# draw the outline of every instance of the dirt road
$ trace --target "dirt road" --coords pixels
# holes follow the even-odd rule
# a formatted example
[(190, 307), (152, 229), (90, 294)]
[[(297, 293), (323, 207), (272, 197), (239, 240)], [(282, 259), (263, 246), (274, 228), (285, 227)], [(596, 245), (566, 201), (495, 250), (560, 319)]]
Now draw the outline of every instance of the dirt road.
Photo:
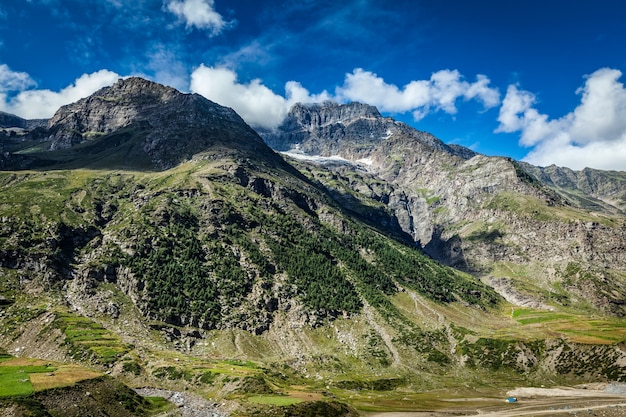
[(558, 388), (554, 389), (536, 388), (518, 388), (507, 393), (508, 396), (517, 397), (518, 401), (510, 404), (503, 401), (501, 406), (489, 406), (463, 410), (456, 408), (452, 410), (423, 411), (419, 412), (387, 412), (366, 414), (367, 417), (436, 417), (469, 416), (492, 417), (538, 417), (542, 416), (561, 417), (569, 417), (573, 415), (603, 417), (626, 417), (626, 392), (613, 393), (605, 391), (601, 386), (589, 389)]

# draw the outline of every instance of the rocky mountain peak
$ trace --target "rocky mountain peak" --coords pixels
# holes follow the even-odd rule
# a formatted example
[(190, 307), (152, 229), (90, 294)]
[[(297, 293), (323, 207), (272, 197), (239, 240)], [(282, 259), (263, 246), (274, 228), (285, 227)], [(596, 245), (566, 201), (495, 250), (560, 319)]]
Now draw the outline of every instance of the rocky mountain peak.
[(358, 102), (343, 104), (327, 101), (322, 103), (308, 104), (298, 103), (293, 105), (282, 124), (272, 132), (259, 132), (265, 140), (274, 150), (285, 151), (297, 148), (308, 154), (328, 155), (337, 155), (344, 151), (346, 146), (353, 143), (363, 143), (364, 137), (367, 142), (383, 140), (392, 134), (392, 130), (397, 130), (400, 124), (388, 118), (383, 117), (376, 107)]
[(350, 160), (356, 160), (367, 158), (373, 149), (390, 138), (402, 138), (467, 159), (476, 155), (472, 150), (460, 147), (450, 147), (434, 136), (388, 117), (382, 116), (376, 107), (358, 102), (340, 104), (330, 101), (317, 104), (308, 104), (296, 103), (290, 110), (282, 124), (275, 131), (259, 132), (268, 145), (277, 151), (288, 151), (295, 148), (307, 154), (327, 156), (338, 155)]
[(145, 97), (151, 97), (162, 102), (166, 102), (168, 100), (183, 94), (171, 87), (156, 83), (140, 77), (120, 78), (113, 86), (103, 88), (95, 95), (103, 97), (110, 97), (123, 96), (128, 100), (138, 96)]
[(376, 107), (362, 103), (354, 102), (347, 104), (340, 104), (331, 101), (327, 101), (322, 103), (309, 104), (297, 103), (293, 105), (289, 112), (284, 124), (297, 123), (298, 126), (311, 129), (318, 128), (332, 124), (338, 123), (347, 124), (358, 119), (372, 119), (383, 118)]
[[(103, 88), (90, 96), (72, 104), (61, 107), (48, 122), (48, 127), (52, 132), (51, 150), (68, 148), (83, 142), (94, 136), (106, 134), (138, 122), (148, 122), (152, 127), (164, 126), (180, 119), (190, 123), (201, 124), (206, 123), (206, 113), (239, 123), (245, 123), (232, 109), (222, 107), (196, 94), (185, 94), (166, 86), (137, 77), (118, 80), (113, 86)], [(166, 114), (168, 120), (163, 119)]]
[[(124, 168), (167, 169), (198, 154), (212, 149), (221, 154), (232, 153), (256, 155), (268, 155), (272, 153), (255, 131), (250, 128), (234, 110), (219, 105), (197, 94), (183, 93), (171, 88), (136, 76), (118, 80), (115, 84), (101, 89), (90, 96), (60, 108), (48, 122), (47, 129), (30, 138), (37, 141), (39, 150), (44, 147), (38, 142), (43, 141), (47, 150), (38, 154), (30, 153), (28, 157), (16, 156), (21, 167), (34, 165), (66, 164), (71, 162), (71, 166), (95, 163), (99, 166), (119, 166), (121, 162)], [(12, 166), (11, 160), (5, 160), (6, 166)]]

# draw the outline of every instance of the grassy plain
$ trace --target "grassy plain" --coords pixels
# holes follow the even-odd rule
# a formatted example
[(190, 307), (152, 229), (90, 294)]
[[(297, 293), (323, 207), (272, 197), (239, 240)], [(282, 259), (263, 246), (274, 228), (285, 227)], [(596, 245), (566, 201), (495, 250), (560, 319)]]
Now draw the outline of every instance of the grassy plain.
[(626, 340), (626, 320), (613, 317), (603, 317), (592, 315), (584, 315), (560, 311), (551, 311), (517, 307), (511, 307), (511, 317), (525, 329), (536, 328), (545, 333), (556, 333), (573, 342), (589, 344), (613, 344), (622, 342)]
[(256, 395), (256, 396), (247, 397), (247, 401), (259, 404), (271, 405), (280, 406), (287, 406), (295, 404), (302, 402), (301, 399), (288, 396), (266, 395)]

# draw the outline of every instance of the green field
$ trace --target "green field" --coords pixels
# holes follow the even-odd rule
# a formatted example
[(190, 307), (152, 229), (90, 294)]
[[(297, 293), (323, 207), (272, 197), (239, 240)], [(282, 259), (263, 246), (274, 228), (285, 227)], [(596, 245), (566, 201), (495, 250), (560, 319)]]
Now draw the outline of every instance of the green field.
[(287, 406), (295, 404), (302, 402), (302, 400), (297, 398), (287, 396), (261, 395), (249, 397), (248, 396), (247, 401), (255, 403), (260, 404), (280, 406)]
[(29, 376), (26, 372), (31, 370), (20, 367), (7, 366), (0, 368), (0, 397), (5, 397), (23, 395), (27, 395), (33, 393), (34, 389), (30, 381)]
[(30, 379), (30, 374), (47, 373), (54, 372), (57, 368), (48, 364), (40, 365), (26, 365), (23, 360), (19, 359), (15, 361), (5, 357), (0, 366), (0, 397), (5, 397), (25, 395), (29, 395), (35, 391)]
[(590, 315), (585, 315), (563, 312), (540, 310), (516, 307), (512, 312), (511, 317), (525, 328), (528, 329), (538, 326), (540, 330), (558, 333), (573, 342), (596, 344), (610, 344), (622, 342), (626, 340), (626, 320), (610, 317), (602, 317)]
[(115, 335), (97, 323), (87, 318), (74, 315), (70, 313), (58, 313), (54, 324), (61, 329), (66, 337), (66, 342), (70, 347), (70, 352), (76, 359), (81, 358), (87, 355), (91, 356), (96, 362), (104, 364), (114, 362), (129, 351), (131, 347), (121, 341), (119, 337)]
[(77, 365), (55, 363), (33, 358), (18, 358), (5, 355), (0, 359), (0, 397), (7, 397), (27, 395), (40, 391), (48, 389), (73, 385), (77, 382), (98, 377), (102, 374)]

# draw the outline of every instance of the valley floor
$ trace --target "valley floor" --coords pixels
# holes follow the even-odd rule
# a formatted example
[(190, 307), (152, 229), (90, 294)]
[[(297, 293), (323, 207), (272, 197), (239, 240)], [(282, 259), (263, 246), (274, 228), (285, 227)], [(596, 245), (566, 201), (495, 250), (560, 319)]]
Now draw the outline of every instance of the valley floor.
[[(531, 388), (520, 388), (508, 393), (519, 400), (515, 403), (507, 403), (503, 402), (501, 406), (495, 406), (490, 403), (484, 407), (475, 407), (464, 409), (454, 406), (447, 410), (411, 412), (386, 412), (366, 413), (366, 417), (441, 417), (464, 416), (497, 417), (538, 417), (542, 416), (561, 417), (576, 415), (603, 417), (621, 417), (626, 416), (626, 393), (611, 394), (599, 389), (553, 389)], [(467, 399), (475, 404), (478, 398)]]

